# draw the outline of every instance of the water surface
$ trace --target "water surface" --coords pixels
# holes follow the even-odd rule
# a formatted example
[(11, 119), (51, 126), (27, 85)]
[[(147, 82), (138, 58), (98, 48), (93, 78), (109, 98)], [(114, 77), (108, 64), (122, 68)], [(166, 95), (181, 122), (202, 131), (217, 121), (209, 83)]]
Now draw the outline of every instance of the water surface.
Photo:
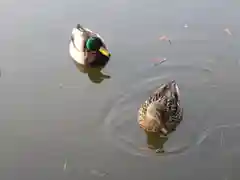
[[(239, 2), (232, 0), (192, 1), (188, 0), (176, 1), (135, 1), (113, 1), (109, 0), (102, 2), (76, 0), (62, 1), (16, 1), (1, 2), (1, 40), (0, 67), (1, 71), (0, 86), (1, 109), (0, 130), (0, 174), (1, 180), (14, 179), (26, 180), (63, 179), (136, 179), (158, 178), (171, 180), (184, 179), (237, 179), (239, 175), (237, 168), (239, 164), (239, 146), (238, 140), (240, 136), (238, 128), (240, 91), (239, 75), (240, 45)], [(159, 156), (147, 149), (146, 135), (139, 129), (136, 121), (137, 109), (156, 86), (174, 78), (179, 84), (184, 111), (184, 120), (164, 145), (169, 152), (166, 156)], [(71, 30), (78, 23), (100, 33), (105, 39), (112, 53), (112, 59), (102, 72), (112, 78), (93, 80), (98, 72), (90, 74), (84, 73), (74, 63), (68, 55), (68, 46)], [(169, 36), (173, 44), (158, 39), (163, 35)], [(166, 58), (165, 62), (154, 66), (155, 60)], [(232, 31), (232, 36), (224, 32), (225, 27)]]

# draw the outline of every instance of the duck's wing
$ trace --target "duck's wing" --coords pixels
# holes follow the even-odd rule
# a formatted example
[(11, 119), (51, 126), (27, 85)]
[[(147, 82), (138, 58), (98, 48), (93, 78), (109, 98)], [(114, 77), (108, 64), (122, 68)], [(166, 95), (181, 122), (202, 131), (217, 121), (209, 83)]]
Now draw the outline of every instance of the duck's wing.
[(167, 100), (167, 106), (170, 113), (171, 121), (180, 122), (182, 120), (183, 116), (183, 110), (180, 106), (180, 97), (179, 97), (180, 95), (179, 88), (176, 82), (175, 81), (171, 81), (173, 82), (170, 82), (170, 89), (171, 94)]
[(148, 100), (151, 102), (157, 101), (158, 100), (165, 95), (166, 91), (169, 89), (169, 85), (167, 84), (163, 84), (155, 90), (152, 95), (149, 96)]

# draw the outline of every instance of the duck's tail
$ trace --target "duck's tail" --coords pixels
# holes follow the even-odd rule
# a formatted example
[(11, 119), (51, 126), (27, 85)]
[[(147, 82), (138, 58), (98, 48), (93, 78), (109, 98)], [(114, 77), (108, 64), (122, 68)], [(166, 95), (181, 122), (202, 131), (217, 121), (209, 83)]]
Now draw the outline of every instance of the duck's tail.
[(79, 24), (77, 24), (76, 27), (76, 29), (80, 30), (84, 30), (84, 28)]
[(175, 80), (172, 80), (169, 84), (171, 92), (172, 92), (174, 97), (176, 98), (177, 102), (179, 101), (180, 97), (180, 93), (179, 88)]

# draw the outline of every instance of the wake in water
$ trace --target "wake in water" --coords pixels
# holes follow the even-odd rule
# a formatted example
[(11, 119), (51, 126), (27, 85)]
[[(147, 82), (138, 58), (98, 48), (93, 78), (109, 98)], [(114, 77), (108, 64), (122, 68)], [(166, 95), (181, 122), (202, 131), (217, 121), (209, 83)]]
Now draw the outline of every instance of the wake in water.
[[(161, 72), (162, 76), (156, 76), (152, 77), (152, 74), (156, 74), (160, 71), (154, 70), (150, 71), (145, 79), (139, 83), (133, 85), (129, 90), (124, 92), (117, 100), (113, 106), (105, 119), (105, 127), (106, 137), (117, 147), (133, 155), (144, 156), (156, 156), (156, 152), (151, 150), (162, 149), (163, 145), (165, 153), (162, 153), (158, 155), (178, 155), (184, 153), (196, 144), (199, 136), (205, 128), (206, 117), (209, 113), (210, 105), (212, 105), (212, 99), (208, 98), (204, 99), (204, 93), (211, 93), (211, 89), (209, 92), (209, 86), (203, 86), (206, 81), (202, 78), (207, 76), (205, 70), (195, 67), (191, 68), (185, 67), (179, 68), (173, 67), (172, 71), (170, 67), (165, 67)], [(151, 94), (154, 89), (159, 87), (159, 85), (170, 81), (172, 79), (176, 79), (181, 89), (181, 95), (182, 105), (186, 111), (184, 114), (184, 121), (179, 126), (174, 133), (170, 133), (168, 137), (160, 138), (151, 133), (149, 134), (143, 132), (139, 127), (137, 123), (137, 112), (140, 104), (146, 100)]]

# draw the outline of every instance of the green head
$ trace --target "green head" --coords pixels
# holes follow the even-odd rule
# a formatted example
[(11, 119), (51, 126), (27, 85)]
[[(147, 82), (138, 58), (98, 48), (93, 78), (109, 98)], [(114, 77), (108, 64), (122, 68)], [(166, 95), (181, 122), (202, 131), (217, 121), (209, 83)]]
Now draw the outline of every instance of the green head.
[(86, 46), (87, 50), (94, 51), (95, 51), (99, 50), (102, 45), (102, 41), (97, 37), (90, 37), (86, 42)]

